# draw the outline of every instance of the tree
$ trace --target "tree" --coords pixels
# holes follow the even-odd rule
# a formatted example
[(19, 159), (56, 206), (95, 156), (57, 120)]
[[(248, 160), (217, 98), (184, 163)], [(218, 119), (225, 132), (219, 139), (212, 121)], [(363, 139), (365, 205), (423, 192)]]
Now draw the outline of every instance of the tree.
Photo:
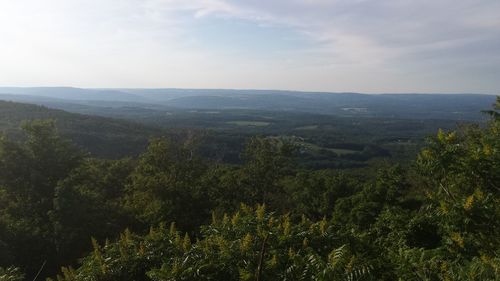
[(182, 229), (191, 230), (209, 218), (209, 205), (207, 193), (201, 186), (200, 181), (206, 170), (206, 165), (192, 153), (190, 148), (166, 139), (155, 139), (150, 144), (146, 152), (140, 158), (137, 166), (131, 175), (131, 182), (126, 188), (127, 195), (125, 199), (127, 208), (136, 215), (137, 219), (142, 222), (145, 227), (167, 221), (176, 221)]
[(500, 96), (497, 96), (496, 98), (496, 102), (493, 106), (493, 110), (483, 111), (488, 114), (494, 119), (498, 121), (499, 119), (500, 121)]
[(106, 160), (87, 159), (82, 165), (71, 172), (66, 179), (60, 181), (56, 189), (53, 209), (50, 214), (54, 229), (53, 238), (56, 242), (61, 265), (78, 259), (82, 254), (91, 250), (90, 241), (92, 237), (100, 241), (116, 238), (119, 233), (128, 227), (133, 227), (139, 225), (124, 208), (122, 202), (128, 177), (134, 168), (133, 162), (129, 159), (118, 160), (114, 161)]
[(312, 222), (306, 219), (296, 223), (292, 222), (289, 216), (275, 216), (265, 211), (264, 205), (253, 209), (243, 205), (237, 213), (220, 217), (215, 216), (212, 223), (202, 228), (202, 237), (195, 242), (187, 235), (183, 235), (172, 224), (169, 229), (162, 225), (151, 229), (149, 233), (143, 236), (138, 236), (126, 231), (118, 241), (103, 246), (95, 244), (94, 252), (84, 258), (82, 266), (75, 270), (68, 268), (63, 269), (62, 275), (57, 278), (61, 281), (100, 280), (114, 281), (123, 280), (153, 281), (176, 280), (284, 280), (359, 280), (363, 277), (369, 277), (372, 267), (367, 264), (339, 240), (326, 220)]
[(431, 249), (416, 248), (405, 246), (400, 249), (396, 261), (401, 265), (399, 275), (404, 276), (416, 275), (422, 279), (465, 280), (497, 280), (500, 275), (500, 260), (498, 259), (500, 246), (500, 198), (500, 174), (500, 122), (493, 113), (492, 120), (484, 127), (470, 126), (454, 132), (439, 131), (436, 137), (432, 138), (428, 146), (420, 154), (417, 160), (417, 166), (421, 176), (421, 182), (427, 197), (426, 208), (421, 210), (419, 216), (428, 214), (426, 221), (434, 221), (441, 241)]
[(0, 280), (5, 281), (21, 281), (25, 280), (25, 275), (21, 272), (19, 268), (12, 267), (4, 268), (0, 267)]
[(53, 201), (57, 184), (81, 163), (83, 154), (69, 142), (59, 137), (54, 121), (34, 121), (23, 124), (23, 128), (26, 134), (26, 141), (21, 144), (13, 142), (4, 137), (0, 137), (0, 203), (0, 228), (5, 236), (0, 238), (7, 246), (7, 250), (12, 254), (11, 259), (12, 263), (22, 265), (29, 277), (37, 271), (43, 263), (47, 263), (47, 267), (54, 269), (57, 258), (57, 248), (54, 241), (52, 222), (49, 214), (53, 207)]
[(246, 145), (243, 157), (245, 161), (243, 168), (243, 172), (246, 181), (242, 191), (249, 191), (248, 198), (252, 198), (256, 201), (250, 203), (268, 204), (273, 198), (274, 194), (278, 194), (282, 192), (279, 181), (289, 170), (291, 163), (290, 157), (294, 149), (292, 145), (279, 139), (273, 138), (253, 137)]

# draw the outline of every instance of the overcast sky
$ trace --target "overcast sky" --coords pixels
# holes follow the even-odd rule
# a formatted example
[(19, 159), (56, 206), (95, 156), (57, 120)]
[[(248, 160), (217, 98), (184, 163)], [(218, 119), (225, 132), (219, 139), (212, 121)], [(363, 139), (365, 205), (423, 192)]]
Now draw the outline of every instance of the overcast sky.
[(386, 92), (463, 92), (500, 94), (500, 0), (232, 0), (0, 0), (0, 86), (147, 87), (281, 89), (325, 91)]

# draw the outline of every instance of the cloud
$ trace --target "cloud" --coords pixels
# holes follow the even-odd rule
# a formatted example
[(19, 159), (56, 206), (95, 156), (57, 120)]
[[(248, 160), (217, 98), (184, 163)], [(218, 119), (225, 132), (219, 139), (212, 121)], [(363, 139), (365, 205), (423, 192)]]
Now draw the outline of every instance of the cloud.
[(207, 0), (41, 0), (0, 1), (0, 83), (22, 84), (31, 82), (60, 83), (64, 81), (80, 85), (139, 86), (274, 88), (325, 90), (374, 91), (473, 91), (494, 92), (500, 90), (500, 82), (491, 77), (500, 73), (500, 2), (496, 0), (418, 0)]
[(198, 7), (197, 15), (216, 14), (236, 17), (263, 22), (287, 25), (307, 34), (314, 40), (333, 49), (345, 43), (345, 49), (351, 49), (357, 45), (362, 50), (372, 53), (374, 48), (382, 48), (388, 51), (414, 52), (420, 49), (425, 52), (435, 48), (440, 49), (444, 46), (451, 48), (461, 45), (463, 40), (487, 41), (496, 39), (500, 33), (500, 2), (493, 0), (484, 1), (422, 0), (418, 1), (366, 0), (299, 0), (250, 1), (235, 0), (231, 1), (199, 1), (205, 4)]

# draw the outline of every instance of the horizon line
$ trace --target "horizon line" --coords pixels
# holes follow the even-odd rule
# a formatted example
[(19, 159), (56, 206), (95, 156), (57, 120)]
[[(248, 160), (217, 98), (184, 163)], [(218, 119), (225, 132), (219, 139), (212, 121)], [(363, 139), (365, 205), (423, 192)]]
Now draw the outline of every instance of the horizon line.
[[(71, 89), (94, 90), (193, 90), (200, 91), (204, 90), (215, 91), (219, 90), (222, 91), (249, 91), (272, 92), (285, 92), (300, 93), (323, 94), (352, 94), (375, 95), (414, 95), (418, 94), (427, 95), (486, 95), (499, 96), (500, 93), (468, 92), (415, 92), (411, 91), (405, 92), (367, 92), (345, 91), (323, 91), (286, 89), (258, 88), (193, 88), (171, 87), (84, 87), (63, 85), (55, 86), (49, 86), (45, 85), (41, 86), (0, 86), (0, 89), (5, 88), (23, 88), (27, 89), (46, 88), (56, 88), (60, 89), (67, 88)], [(10, 94), (8, 93), (0, 93), (1, 94)]]

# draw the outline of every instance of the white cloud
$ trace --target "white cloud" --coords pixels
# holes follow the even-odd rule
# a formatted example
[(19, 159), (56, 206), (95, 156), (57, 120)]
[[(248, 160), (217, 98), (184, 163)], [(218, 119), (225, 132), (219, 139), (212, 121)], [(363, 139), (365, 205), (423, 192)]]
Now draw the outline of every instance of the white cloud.
[[(471, 91), (494, 92), (500, 90), (500, 82), (492, 78), (500, 72), (500, 2), (496, 0), (397, 0), (114, 0), (0, 0), (0, 84), (72, 84), (76, 86), (203, 87), (272, 88), (347, 91)], [(244, 20), (266, 28), (278, 27), (292, 30), (309, 39), (309, 44), (283, 56), (260, 58), (240, 57), (225, 51), (215, 52), (203, 46), (203, 42), (192, 44), (191, 27), (216, 17), (230, 21)]]

